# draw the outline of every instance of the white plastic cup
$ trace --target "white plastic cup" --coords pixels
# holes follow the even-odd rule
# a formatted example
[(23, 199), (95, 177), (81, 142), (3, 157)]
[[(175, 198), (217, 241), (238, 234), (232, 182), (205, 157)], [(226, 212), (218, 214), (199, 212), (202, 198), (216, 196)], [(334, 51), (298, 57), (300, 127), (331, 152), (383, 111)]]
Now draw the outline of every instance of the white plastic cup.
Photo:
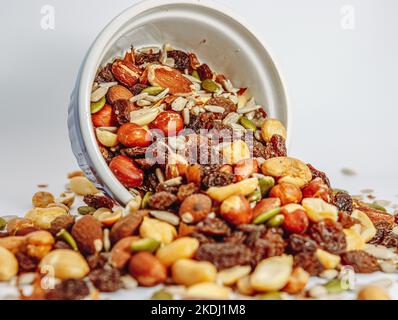
[(80, 167), (86, 175), (97, 187), (123, 204), (127, 203), (133, 196), (114, 176), (100, 153), (96, 140), (90, 112), (90, 98), (92, 85), (98, 68), (111, 60), (133, 45), (138, 48), (144, 46), (160, 46), (166, 42), (171, 43), (173, 47), (194, 52), (200, 60), (206, 62), (214, 69), (230, 78), (235, 87), (248, 87), (258, 103), (264, 106), (269, 116), (280, 119), (290, 132), (289, 112), (286, 93), (279, 74), (272, 59), (261, 40), (243, 19), (227, 8), (209, 0), (151, 0), (141, 2), (127, 9), (109, 23), (98, 36), (90, 48), (81, 66), (74, 90), (71, 95), (68, 117), (69, 134), (73, 151)]

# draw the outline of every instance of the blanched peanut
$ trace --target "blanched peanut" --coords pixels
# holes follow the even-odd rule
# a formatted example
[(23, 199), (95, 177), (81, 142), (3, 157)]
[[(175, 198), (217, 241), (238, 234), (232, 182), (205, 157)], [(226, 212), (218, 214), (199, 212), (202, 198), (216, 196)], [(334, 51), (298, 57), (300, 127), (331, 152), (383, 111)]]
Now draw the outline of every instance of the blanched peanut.
[(77, 176), (70, 179), (69, 185), (72, 191), (76, 193), (77, 194), (82, 195), (95, 194), (99, 192), (99, 191), (94, 185), (94, 184), (85, 177), (79, 176)]
[(227, 198), (234, 195), (241, 195), (245, 196), (253, 192), (257, 188), (258, 184), (258, 178), (249, 178), (236, 183), (221, 187), (212, 187), (207, 190), (207, 194), (213, 199), (221, 202)]
[(56, 249), (47, 254), (40, 262), (39, 267), (42, 273), (48, 273), (60, 279), (78, 279), (82, 278), (89, 273), (89, 267), (86, 261), (83, 256), (79, 253), (75, 251), (67, 249)]
[(165, 244), (171, 243), (177, 234), (175, 227), (165, 222), (156, 219), (152, 219), (147, 217), (145, 217), (140, 227), (139, 231), (141, 238), (151, 238), (159, 241)]
[(264, 121), (261, 126), (261, 133), (262, 137), (265, 141), (269, 141), (271, 139), (273, 135), (281, 135), (285, 140), (287, 136), (286, 129), (284, 126), (280, 121), (276, 119), (269, 118), (265, 120)]
[(321, 249), (317, 249), (316, 251), (316, 255), (318, 259), (324, 267), (326, 269), (335, 269), (338, 265), (339, 264), (341, 259), (340, 256), (332, 254), (328, 252)]
[(173, 264), (171, 269), (173, 281), (178, 284), (182, 285), (189, 286), (199, 283), (208, 282), (214, 282), (216, 278), (217, 272), (216, 268), (212, 263), (205, 261), (199, 261), (188, 259), (180, 259)]
[(365, 243), (363, 239), (358, 232), (356, 232), (354, 228), (355, 224), (352, 228), (343, 230), (345, 234), (347, 246), (346, 249), (347, 251), (358, 250), (363, 250), (365, 246)]
[(196, 284), (188, 288), (184, 295), (185, 298), (194, 299), (208, 299), (225, 300), (230, 298), (231, 290), (230, 288), (224, 287), (211, 282), (202, 283)]
[(0, 247), (0, 281), (7, 281), (17, 274), (18, 270), (18, 262), (16, 258), (13, 253), (6, 249), (7, 248)]
[(58, 217), (64, 215), (68, 214), (67, 213), (63, 208), (57, 207), (51, 207), (49, 208), (35, 208), (30, 210), (25, 214), (25, 218), (32, 220), (35, 226), (36, 226), (43, 229), (49, 229), (51, 226), (52, 221), (53, 221)]
[(242, 278), (248, 276), (251, 271), (251, 267), (249, 266), (236, 266), (231, 268), (225, 269), (219, 272), (217, 276), (217, 283), (228, 286), (234, 285), (238, 280)]
[(354, 218), (358, 219), (360, 222), (360, 235), (365, 243), (370, 241), (376, 234), (377, 231), (373, 223), (368, 216), (368, 215), (359, 210), (354, 210), (351, 216)]
[(307, 165), (303, 162), (297, 159), (289, 157), (275, 157), (266, 160), (262, 166), (262, 171), (264, 175), (272, 176), (280, 179), (277, 181), (280, 183), (284, 182), (293, 184), (300, 188), (312, 180), (312, 174), (310, 170)]
[(157, 251), (156, 255), (159, 260), (166, 266), (171, 266), (175, 262), (180, 259), (189, 258), (193, 257), (195, 253), (199, 246), (199, 242), (196, 238), (186, 237), (182, 237), (162, 247)]
[(369, 285), (364, 287), (359, 291), (357, 299), (360, 300), (391, 300), (391, 299), (388, 293), (383, 289), (377, 286), (373, 285)]
[(283, 256), (277, 256), (268, 258), (263, 260), (259, 263), (254, 271), (251, 276), (250, 281), (251, 285), (255, 290), (263, 292), (272, 291), (278, 291), (284, 287), (287, 283), (292, 272), (293, 260), (292, 256), (285, 255)]
[(302, 291), (305, 287), (310, 277), (309, 273), (300, 267), (296, 267), (298, 268), (294, 268), (292, 273), (286, 285), (282, 290), (290, 294), (296, 294)]
[(237, 140), (222, 149), (222, 151), (223, 157), (226, 162), (227, 163), (232, 165), (237, 163), (245, 159), (249, 159), (250, 157), (250, 150), (248, 146), (245, 142), (241, 140)]
[(309, 219), (313, 222), (318, 222), (325, 219), (330, 219), (334, 221), (338, 221), (338, 211), (337, 207), (326, 202), (322, 199), (318, 198), (306, 198), (302, 200), (302, 205), (305, 209), (308, 215)]
[(117, 145), (118, 143), (118, 138), (117, 134), (111, 132), (107, 130), (105, 130), (101, 128), (97, 128), (96, 131), (96, 135), (99, 142), (103, 145), (107, 147), (113, 147)]

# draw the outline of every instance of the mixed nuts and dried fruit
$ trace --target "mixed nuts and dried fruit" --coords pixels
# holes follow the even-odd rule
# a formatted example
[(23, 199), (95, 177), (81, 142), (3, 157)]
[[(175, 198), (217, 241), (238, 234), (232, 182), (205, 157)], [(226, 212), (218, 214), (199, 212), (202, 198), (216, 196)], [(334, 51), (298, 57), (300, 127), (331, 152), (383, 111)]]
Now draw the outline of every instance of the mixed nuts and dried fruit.
[[(269, 299), (300, 298), (325, 298), (353, 289), (346, 276), (350, 273), (397, 272), (398, 235), (395, 218), (383, 208), (359, 201), (344, 191), (333, 189), (326, 174), (300, 160), (287, 156), (285, 144), (286, 130), (281, 122), (268, 116), (263, 106), (258, 105), (247, 88), (235, 88), (230, 80), (199, 61), (195, 54), (173, 49), (168, 43), (161, 48), (132, 49), (99, 70), (94, 83), (91, 98), (92, 121), (99, 148), (112, 173), (132, 193), (132, 199), (124, 208), (101, 192), (80, 172), (69, 174), (69, 188), (57, 198), (47, 191), (39, 191), (32, 197), (33, 208), (22, 217), (0, 217), (0, 281), (16, 281), (22, 299), (97, 299), (100, 293), (140, 287), (163, 286), (152, 298), (222, 299), (237, 298)], [(389, 293), (380, 285), (374, 284), (358, 289), (358, 299), (389, 299)], [(325, 279), (323, 284), (309, 286), (311, 275)], [(27, 282), (34, 289), (28, 294), (22, 289)]]

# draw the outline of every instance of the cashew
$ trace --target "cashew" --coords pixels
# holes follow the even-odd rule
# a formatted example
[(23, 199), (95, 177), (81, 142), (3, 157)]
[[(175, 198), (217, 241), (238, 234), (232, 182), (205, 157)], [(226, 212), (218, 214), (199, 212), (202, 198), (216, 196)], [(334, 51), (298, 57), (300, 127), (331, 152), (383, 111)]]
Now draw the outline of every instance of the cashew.
[(18, 262), (16, 258), (13, 253), (5, 248), (1, 247), (0, 248), (0, 281), (8, 281), (18, 273)]
[(309, 219), (313, 222), (318, 222), (325, 219), (330, 219), (334, 221), (338, 221), (338, 211), (337, 207), (326, 202), (322, 199), (318, 198), (306, 198), (302, 200), (302, 205), (305, 209), (308, 215)]
[(316, 255), (319, 260), (326, 270), (327, 269), (335, 269), (338, 265), (339, 264), (341, 259), (340, 256), (332, 254), (328, 252), (321, 249), (317, 249), (316, 251)]
[(171, 266), (175, 262), (180, 259), (188, 258), (192, 258), (199, 246), (199, 241), (195, 238), (186, 237), (182, 237), (164, 246), (157, 251), (156, 255), (159, 260), (166, 266)]
[(206, 282), (202, 283), (198, 283), (188, 288), (184, 294), (185, 298), (194, 299), (207, 299), (226, 300), (230, 298), (231, 290), (230, 288), (224, 287), (211, 282)]
[(199, 261), (188, 259), (180, 259), (173, 264), (171, 269), (172, 277), (173, 281), (178, 284), (189, 286), (200, 283), (207, 282), (214, 282), (216, 278), (217, 272), (215, 266), (211, 263), (207, 261)]
[(236, 266), (231, 268), (225, 269), (223, 270), (218, 273), (216, 282), (223, 285), (230, 286), (234, 284), (240, 279), (244, 277), (249, 275), (251, 271), (251, 267), (249, 266)]
[(175, 227), (165, 222), (160, 221), (156, 219), (152, 219), (144, 216), (144, 219), (140, 227), (139, 231), (141, 238), (151, 238), (159, 241), (165, 244), (171, 243), (176, 236), (177, 236), (177, 232)]
[(359, 210), (354, 210), (351, 216), (354, 218), (358, 219), (360, 222), (361, 227), (360, 228), (360, 235), (365, 243), (370, 241), (376, 234), (377, 231), (373, 223), (367, 215), (363, 212)]
[(94, 184), (85, 177), (81, 176), (77, 176), (70, 179), (69, 185), (72, 191), (77, 194), (81, 195), (94, 194), (98, 193), (99, 191), (94, 185)]
[(261, 126), (261, 133), (262, 137), (265, 141), (269, 141), (271, 139), (273, 135), (281, 135), (285, 140), (287, 136), (286, 129), (284, 126), (280, 121), (276, 119), (269, 118), (265, 120), (264, 121)]
[(227, 198), (234, 195), (241, 195), (245, 196), (253, 192), (257, 188), (258, 184), (258, 178), (249, 178), (236, 183), (221, 187), (212, 187), (207, 190), (207, 194), (213, 199), (221, 202)]
[(25, 218), (32, 220), (37, 227), (44, 229), (49, 229), (51, 226), (52, 221), (53, 221), (58, 217), (64, 215), (68, 214), (67, 213), (63, 208), (57, 207), (52, 207), (48, 208), (35, 208), (30, 210), (25, 214)]
[(237, 140), (228, 145), (222, 149), (222, 154), (225, 161), (229, 164), (235, 164), (241, 161), (242, 160), (251, 158), (250, 157), (250, 150), (248, 146), (245, 142), (241, 140)]
[(103, 145), (107, 147), (115, 147), (118, 143), (117, 134), (110, 132), (110, 131), (99, 128), (97, 128), (96, 131), (96, 135), (99, 142)]
[(297, 159), (289, 157), (275, 157), (269, 159), (264, 162), (262, 166), (262, 170), (263, 174), (279, 178), (279, 182), (284, 182), (293, 184), (300, 188), (312, 180), (312, 174), (310, 170), (307, 165), (303, 162)]

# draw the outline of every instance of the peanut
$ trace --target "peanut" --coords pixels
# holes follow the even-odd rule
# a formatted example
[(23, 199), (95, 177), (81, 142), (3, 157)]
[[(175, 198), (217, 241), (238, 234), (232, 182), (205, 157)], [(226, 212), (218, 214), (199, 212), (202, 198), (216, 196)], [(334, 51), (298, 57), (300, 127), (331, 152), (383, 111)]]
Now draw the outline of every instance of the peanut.
[(75, 251), (67, 249), (57, 249), (48, 253), (40, 262), (39, 267), (42, 273), (48, 272), (53, 274), (56, 278), (63, 279), (78, 279), (82, 278), (87, 275), (90, 269), (86, 261), (83, 256), (79, 253)]
[(185, 293), (185, 297), (191, 299), (207, 299), (226, 300), (230, 298), (231, 290), (230, 288), (224, 287), (211, 282), (205, 282), (203, 283), (199, 283), (189, 287)]
[(35, 226), (39, 228), (45, 229), (49, 229), (51, 227), (51, 223), (58, 217), (64, 215), (68, 214), (67, 213), (63, 208), (57, 207), (52, 207), (48, 208), (35, 208), (30, 210), (25, 214), (25, 218), (32, 220)]
[(167, 276), (167, 269), (155, 256), (148, 252), (142, 251), (132, 256), (129, 263), (129, 271), (132, 276), (137, 280), (140, 285), (150, 287), (162, 283), (166, 280)]
[(0, 247), (0, 281), (8, 281), (18, 273), (18, 262), (16, 258), (12, 252), (3, 247)]
[(217, 272), (216, 268), (212, 263), (205, 261), (197, 261), (189, 259), (180, 259), (173, 264), (171, 269), (173, 281), (178, 284), (189, 286), (199, 283), (208, 282), (214, 282), (216, 278)]
[(276, 178), (279, 178), (278, 182), (280, 183), (284, 182), (293, 184), (300, 188), (312, 180), (312, 174), (310, 170), (307, 165), (303, 162), (297, 159), (289, 157), (275, 157), (267, 160), (263, 163), (262, 167), (262, 171), (264, 175), (272, 176)]
[(27, 252), (29, 256), (39, 259), (42, 259), (51, 249), (55, 241), (53, 237), (50, 232), (44, 231), (37, 231), (29, 233), (25, 236)]
[(165, 222), (150, 218), (145, 217), (140, 227), (139, 231), (141, 238), (151, 238), (159, 241), (165, 244), (171, 243), (177, 234), (175, 227)]
[(318, 222), (324, 219), (330, 219), (334, 221), (338, 221), (338, 211), (337, 207), (326, 202), (320, 198), (306, 198), (302, 200), (302, 205), (305, 209), (309, 218), (313, 222)]
[(318, 259), (324, 267), (326, 269), (335, 269), (338, 265), (339, 264), (341, 259), (340, 256), (332, 254), (328, 252), (321, 249), (317, 249), (316, 251), (316, 255)]
[(180, 259), (189, 258), (193, 257), (195, 253), (199, 246), (199, 242), (197, 239), (188, 237), (182, 237), (162, 247), (157, 251), (156, 255), (159, 260), (166, 266), (171, 266), (175, 262)]
[(236, 164), (241, 161), (250, 158), (250, 150), (248, 146), (245, 142), (241, 140), (237, 140), (222, 149), (222, 153), (223, 157), (227, 164), (232, 164), (230, 165)]
[(251, 271), (251, 267), (249, 266), (236, 266), (231, 268), (225, 269), (219, 272), (217, 276), (217, 283), (228, 286), (234, 285), (240, 279), (244, 277), (248, 276)]
[(279, 135), (286, 139), (287, 135), (286, 129), (282, 123), (279, 120), (275, 119), (269, 118), (265, 120), (264, 120), (261, 126), (261, 135), (262, 137), (265, 141), (269, 141), (272, 137), (274, 135)]
[(220, 202), (224, 201), (227, 198), (234, 195), (241, 195), (245, 196), (253, 192), (257, 188), (258, 184), (258, 178), (249, 178), (236, 183), (221, 187), (212, 187), (208, 189), (207, 193), (211, 198)]
[(259, 263), (254, 271), (251, 276), (250, 281), (252, 287), (256, 290), (262, 292), (274, 291), (278, 291), (284, 287), (287, 283), (289, 279), (292, 272), (293, 260), (292, 256), (285, 255), (283, 256), (277, 256), (268, 258), (263, 260)]
[(357, 299), (360, 300), (391, 300), (391, 299), (388, 293), (383, 289), (377, 286), (373, 285), (362, 287), (358, 294)]
[(111, 256), (110, 261), (112, 265), (116, 268), (120, 270), (124, 268), (129, 260), (131, 256), (132, 252), (131, 251), (131, 246), (132, 242), (139, 239), (137, 236), (129, 236), (124, 238), (123, 238), (116, 243), (113, 247), (111, 251)]
[(99, 191), (94, 185), (94, 184), (85, 177), (79, 176), (71, 178), (69, 184), (69, 185), (72, 191), (77, 194), (82, 195), (95, 194), (99, 192)]
[(286, 285), (282, 290), (290, 294), (296, 294), (302, 291), (305, 287), (308, 282), (310, 275), (305, 270), (300, 267), (296, 267), (298, 268), (294, 268), (292, 273)]

